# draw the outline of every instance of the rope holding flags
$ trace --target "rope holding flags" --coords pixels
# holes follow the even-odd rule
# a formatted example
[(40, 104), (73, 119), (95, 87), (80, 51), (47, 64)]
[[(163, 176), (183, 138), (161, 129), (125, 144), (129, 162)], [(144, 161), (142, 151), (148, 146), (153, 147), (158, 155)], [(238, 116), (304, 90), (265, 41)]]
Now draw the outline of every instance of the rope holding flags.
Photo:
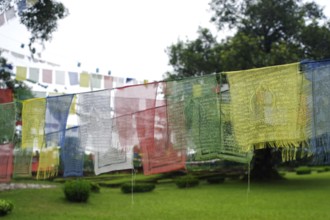
[[(57, 175), (60, 159), (64, 169), (64, 176), (82, 176), (85, 154), (89, 154), (94, 163), (94, 171), (96, 175), (117, 170), (133, 169), (134, 155), (142, 158), (143, 170), (145, 175), (188, 169), (187, 164), (215, 160), (226, 160), (243, 163), (250, 163), (254, 150), (270, 146), (282, 150), (282, 161), (295, 160), (299, 157), (310, 157), (313, 165), (330, 164), (330, 119), (329, 115), (330, 103), (328, 99), (330, 95), (330, 61), (321, 61), (317, 62), (297, 63), (226, 73), (229, 81), (229, 87), (220, 84), (216, 74), (173, 81), (156, 82), (75, 94), (27, 100), (23, 102), (23, 110), (22, 149), (16, 149), (13, 172), (14, 176), (31, 176), (31, 160), (33, 152), (37, 150), (40, 154), (37, 178), (42, 179)], [(13, 135), (14, 129), (15, 109), (13, 103), (0, 103), (0, 136), (6, 145)], [(4, 147), (0, 154), (6, 162), (0, 163), (0, 170), (5, 176), (13, 171), (4, 168), (12, 158), (10, 148)], [(99, 79), (93, 79), (93, 86), (99, 86)], [(70, 121), (72, 117), (78, 119), (77, 123)]]

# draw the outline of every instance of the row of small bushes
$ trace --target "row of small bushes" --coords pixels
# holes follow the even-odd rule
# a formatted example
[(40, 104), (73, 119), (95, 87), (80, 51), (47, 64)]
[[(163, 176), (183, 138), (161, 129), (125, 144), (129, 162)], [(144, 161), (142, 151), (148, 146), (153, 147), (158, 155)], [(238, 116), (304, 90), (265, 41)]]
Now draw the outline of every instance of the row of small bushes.
[[(87, 202), (90, 192), (100, 192), (100, 188), (99, 184), (82, 179), (77, 179), (75, 180), (69, 180), (65, 182), (64, 189), (64, 193), (67, 200), (73, 202)], [(155, 183), (151, 182), (138, 182), (133, 184), (133, 186), (131, 182), (128, 182), (121, 184), (121, 191), (124, 193), (129, 193), (150, 192), (156, 188)], [(176, 177), (174, 181), (178, 188), (186, 188), (193, 187), (199, 185), (199, 180), (196, 176), (190, 175), (186, 175), (182, 176)], [(207, 182), (211, 184), (221, 183), (225, 180), (223, 176), (212, 176), (207, 178)]]
[(330, 171), (330, 167), (327, 166), (323, 167), (311, 167), (305, 166), (301, 166), (295, 169), (296, 174), (301, 175), (307, 174), (311, 174), (314, 171), (318, 172), (316, 173), (328, 172)]
[(121, 191), (124, 193), (135, 193), (146, 192), (150, 192), (154, 190), (155, 188), (155, 184), (151, 183), (133, 183), (135, 184), (130, 183), (126, 183), (121, 186)]
[(296, 174), (298, 175), (302, 175), (311, 174), (312, 170), (310, 167), (305, 167), (301, 166), (303, 167), (298, 167), (296, 170)]
[(175, 179), (175, 184), (176, 184), (178, 188), (188, 188), (193, 187), (199, 185), (199, 179), (196, 177), (192, 175), (185, 175), (187, 176), (182, 176)]

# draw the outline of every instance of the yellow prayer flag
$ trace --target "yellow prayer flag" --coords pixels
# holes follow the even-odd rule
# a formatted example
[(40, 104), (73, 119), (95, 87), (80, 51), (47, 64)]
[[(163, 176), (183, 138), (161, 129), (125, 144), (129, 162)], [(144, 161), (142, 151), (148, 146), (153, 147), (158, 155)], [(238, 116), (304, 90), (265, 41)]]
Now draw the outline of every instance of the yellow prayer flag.
[(90, 75), (86, 72), (84, 72), (80, 74), (80, 87), (90, 87)]
[(45, 120), (46, 102), (46, 98), (37, 98), (33, 99), (30, 99), (23, 102), (22, 119), (22, 149), (29, 148), (36, 148), (41, 149), (44, 144), (44, 132)]
[(235, 135), (238, 144), (246, 151), (256, 148), (264, 148), (268, 144), (274, 147), (298, 147), (300, 142), (305, 140), (306, 136), (305, 129), (306, 131), (306, 123), (302, 123), (299, 119), (301, 115), (301, 108), (307, 106), (301, 105), (302, 91), (302, 85), (304, 78), (303, 74), (299, 74), (299, 63), (284, 65), (263, 68), (231, 72), (226, 73), (230, 84), (231, 108), (231, 117)]
[(22, 81), (26, 80), (27, 76), (27, 69), (26, 67), (18, 66), (16, 68), (16, 80), (21, 81)]
[(69, 112), (71, 114), (76, 114), (76, 105), (77, 97), (78, 96), (74, 95), (72, 100)]
[(39, 163), (37, 175), (37, 179), (46, 179), (53, 176), (56, 176), (58, 171), (59, 161), (59, 155), (58, 146), (50, 146), (52, 147), (43, 148), (41, 149), (39, 159)]

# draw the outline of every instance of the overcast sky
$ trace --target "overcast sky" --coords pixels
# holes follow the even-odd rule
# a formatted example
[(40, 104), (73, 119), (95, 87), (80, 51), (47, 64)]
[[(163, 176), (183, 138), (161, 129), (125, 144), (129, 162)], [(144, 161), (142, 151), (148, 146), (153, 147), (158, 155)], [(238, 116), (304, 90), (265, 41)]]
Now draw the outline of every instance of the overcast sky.
[[(213, 24), (209, 22), (211, 15), (208, 4), (211, 0), (113, 0), (60, 0), (69, 9), (70, 15), (59, 23), (58, 30), (53, 36), (52, 42), (46, 44), (46, 49), (42, 54), (42, 58), (48, 61), (58, 63), (68, 70), (77, 68), (77, 63), (81, 62), (81, 70), (86, 70), (90, 72), (95, 72), (96, 68), (100, 68), (100, 73), (106, 73), (110, 70), (114, 76), (130, 77), (140, 79), (160, 80), (165, 72), (172, 69), (168, 64), (168, 57), (164, 50), (179, 39), (188, 39), (192, 40), (196, 38), (198, 26), (207, 27), (220, 37), (224, 37), (226, 33), (217, 33)], [(15, 19), (0, 28), (0, 46), (24, 54), (28, 54), (27, 48), (22, 49), (19, 44), (23, 43), (28, 44), (28, 34), (24, 27)], [(321, 5), (330, 4), (325, 0), (316, 0)], [(330, 8), (326, 8), (326, 15), (330, 17)]]

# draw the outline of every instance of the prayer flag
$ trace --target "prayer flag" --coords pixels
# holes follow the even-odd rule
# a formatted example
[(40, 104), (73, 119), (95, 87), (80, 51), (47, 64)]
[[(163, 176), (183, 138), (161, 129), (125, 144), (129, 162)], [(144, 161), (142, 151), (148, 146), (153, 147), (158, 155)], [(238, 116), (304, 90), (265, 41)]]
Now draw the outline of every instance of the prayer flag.
[(15, 103), (13, 102), (9, 102), (11, 103), (4, 103), (0, 104), (0, 144), (5, 143), (12, 142), (14, 137), (16, 124), (16, 114)]
[(21, 81), (22, 81), (26, 80), (27, 74), (27, 69), (26, 67), (18, 66), (16, 68), (16, 80)]
[(74, 176), (83, 176), (84, 155), (85, 153), (83, 147), (80, 143), (79, 138), (79, 127), (72, 127), (65, 132), (65, 139), (63, 148), (61, 150), (61, 158), (64, 169), (63, 177)]
[(8, 143), (6, 144), (0, 144), (0, 182), (10, 182), (12, 173), (13, 173), (13, 150), (14, 148), (12, 143)]
[(86, 72), (84, 72), (80, 74), (80, 87), (89, 87), (90, 85), (90, 75)]
[(4, 13), (2, 14), (0, 14), (0, 26), (4, 25), (5, 24), (5, 20)]
[(78, 73), (74, 72), (69, 72), (69, 75), (70, 85), (78, 85)]
[(7, 22), (12, 19), (16, 17), (16, 12), (14, 7), (12, 7), (8, 9), (5, 13), (6, 18)]
[(101, 82), (102, 76), (97, 74), (92, 74), (91, 77), (92, 75), (91, 80), (91, 86), (94, 90), (95, 87), (97, 89), (101, 88)]
[(113, 77), (109, 76), (104, 76), (104, 88), (107, 89), (112, 89), (113, 87)]
[[(305, 116), (312, 119), (310, 123), (311, 131), (311, 140), (310, 142), (312, 158), (311, 164), (316, 165), (321, 165), (330, 164), (330, 114), (329, 116), (330, 103), (329, 99), (330, 95), (330, 61), (323, 60), (318, 62), (307, 62), (301, 64), (302, 68), (301, 68), (306, 77), (309, 81), (305, 83), (306, 91), (309, 91), (308, 102), (307, 100), (308, 110), (309, 115)], [(306, 105), (306, 103), (301, 103)]]
[(39, 179), (47, 179), (50, 177), (56, 176), (58, 172), (59, 160), (59, 151), (57, 146), (53, 146), (55, 147), (51, 147), (43, 148), (41, 149), (39, 159), (39, 163), (38, 170), (36, 178)]
[(8, 89), (0, 89), (0, 104), (3, 103), (8, 103), (13, 101), (13, 95), (12, 90), (7, 88)]
[(41, 149), (44, 144), (44, 135), (45, 121), (46, 99), (42, 98), (34, 98), (36, 99), (31, 99), (24, 101), (23, 100), (22, 121), (23, 125), (22, 130), (22, 148), (28, 148)]
[(34, 82), (39, 82), (39, 69), (37, 68), (29, 68), (29, 79), (33, 81)]
[(29, 177), (31, 176), (32, 160), (33, 152), (33, 148), (19, 148), (15, 150), (14, 155), (14, 172), (13, 176), (16, 177)]
[(51, 84), (52, 82), (52, 70), (47, 69), (43, 69), (42, 72), (43, 76), (42, 74), (43, 81), (44, 83), (48, 83)]
[(65, 72), (63, 71), (55, 71), (55, 83), (59, 85), (65, 85)]
[(297, 148), (301, 142), (306, 141), (306, 133), (301, 131), (306, 131), (306, 124), (300, 124), (299, 119), (301, 108), (301, 100), (303, 76), (299, 71), (299, 66), (297, 62), (293, 64), (283, 65), (242, 71), (228, 72), (227, 75), (230, 85), (231, 111), (232, 122), (237, 144), (242, 147), (243, 151), (247, 152), (253, 149), (263, 148), (268, 144), (274, 147), (282, 147), (288, 149), (292, 147)]

